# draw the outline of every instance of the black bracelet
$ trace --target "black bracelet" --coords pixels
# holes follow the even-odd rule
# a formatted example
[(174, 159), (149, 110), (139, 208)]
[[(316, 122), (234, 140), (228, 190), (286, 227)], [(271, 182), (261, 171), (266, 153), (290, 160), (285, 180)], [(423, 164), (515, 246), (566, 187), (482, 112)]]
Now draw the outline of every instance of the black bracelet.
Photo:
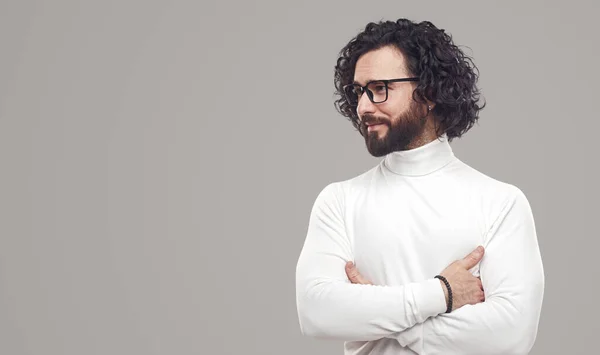
[(452, 310), (452, 302), (453, 304), (452, 291), (450, 285), (446, 278), (440, 275), (436, 275), (435, 278), (437, 278), (441, 280), (445, 285), (447, 289), (448, 293), (448, 300), (446, 313), (450, 313)]

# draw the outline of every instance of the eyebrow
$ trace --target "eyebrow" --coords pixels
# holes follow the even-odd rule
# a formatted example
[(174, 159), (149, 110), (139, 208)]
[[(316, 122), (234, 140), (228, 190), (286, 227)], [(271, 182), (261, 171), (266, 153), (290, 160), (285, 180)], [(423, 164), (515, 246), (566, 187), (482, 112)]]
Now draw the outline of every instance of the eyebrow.
[[(365, 85), (370, 82), (386, 80), (387, 79), (368, 79), (365, 83)], [(362, 84), (355, 80), (354, 80), (352, 84), (356, 84), (362, 86), (363, 86)]]
[[(353, 84), (354, 84), (362, 86), (362, 84), (355, 80), (354, 79)], [(371, 82), (369, 81), (374, 81), (370, 79), (371, 80), (367, 80), (366, 83)]]

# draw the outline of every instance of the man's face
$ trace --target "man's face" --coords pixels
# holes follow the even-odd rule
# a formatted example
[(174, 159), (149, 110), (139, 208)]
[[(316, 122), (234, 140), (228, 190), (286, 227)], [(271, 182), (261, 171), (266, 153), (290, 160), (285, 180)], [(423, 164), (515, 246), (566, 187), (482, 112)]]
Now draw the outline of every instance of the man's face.
[[(395, 151), (408, 149), (409, 144), (424, 132), (426, 120), (426, 111), (412, 99), (412, 93), (416, 84), (410, 82), (397, 82), (388, 84), (388, 97), (385, 102), (373, 104), (365, 92), (358, 100), (357, 112), (360, 120), (360, 131), (364, 137), (367, 148), (370, 154), (377, 157), (383, 156)], [(398, 50), (391, 46), (387, 46), (364, 54), (358, 60), (355, 67), (354, 82), (364, 86), (368, 81), (376, 80), (404, 78), (413, 76), (407, 72), (403, 56)]]

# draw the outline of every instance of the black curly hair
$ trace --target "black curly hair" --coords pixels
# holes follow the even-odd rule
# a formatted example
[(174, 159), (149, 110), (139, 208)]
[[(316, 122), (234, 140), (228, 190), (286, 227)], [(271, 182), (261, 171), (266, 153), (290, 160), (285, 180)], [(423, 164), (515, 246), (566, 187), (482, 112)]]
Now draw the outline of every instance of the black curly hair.
[(465, 55), (453, 42), (451, 36), (427, 21), (416, 23), (406, 19), (399, 19), (395, 21), (383, 21), (368, 23), (363, 31), (356, 36), (340, 51), (335, 70), (334, 81), (337, 99), (334, 104), (337, 110), (351, 121), (355, 128), (360, 131), (360, 123), (355, 107), (347, 102), (343, 87), (353, 82), (356, 62), (365, 53), (390, 45), (398, 49), (404, 55), (409, 75), (418, 77), (419, 81), (412, 95), (415, 102), (424, 103), (428, 100), (436, 105), (432, 111), (438, 122), (438, 136), (446, 132), (449, 141), (456, 137), (460, 137), (470, 129), (478, 119), (479, 112), (486, 104), (479, 105), (480, 92), (476, 85), (479, 73), (471, 58)]

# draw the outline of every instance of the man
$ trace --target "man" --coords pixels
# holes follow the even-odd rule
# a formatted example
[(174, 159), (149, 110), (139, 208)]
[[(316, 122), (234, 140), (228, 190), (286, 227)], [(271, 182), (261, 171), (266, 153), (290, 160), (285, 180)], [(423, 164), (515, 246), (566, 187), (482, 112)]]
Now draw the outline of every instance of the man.
[(476, 68), (444, 31), (427, 22), (416, 23), (402, 19), (370, 24), (341, 50), (335, 70), (335, 82), (338, 96), (336, 107), (364, 137), (367, 149), (373, 156), (384, 157), (377, 166), (355, 178), (329, 184), (318, 195), (311, 212), (306, 239), (298, 261), (296, 278), (298, 315), (303, 334), (344, 340), (345, 354), (527, 354), (532, 347), (536, 337), (544, 290), (544, 273), (531, 209), (525, 195), (515, 186), (495, 180), (470, 167), (455, 157), (449, 143), (453, 138), (460, 137), (472, 127), (484, 105), (479, 104)]

